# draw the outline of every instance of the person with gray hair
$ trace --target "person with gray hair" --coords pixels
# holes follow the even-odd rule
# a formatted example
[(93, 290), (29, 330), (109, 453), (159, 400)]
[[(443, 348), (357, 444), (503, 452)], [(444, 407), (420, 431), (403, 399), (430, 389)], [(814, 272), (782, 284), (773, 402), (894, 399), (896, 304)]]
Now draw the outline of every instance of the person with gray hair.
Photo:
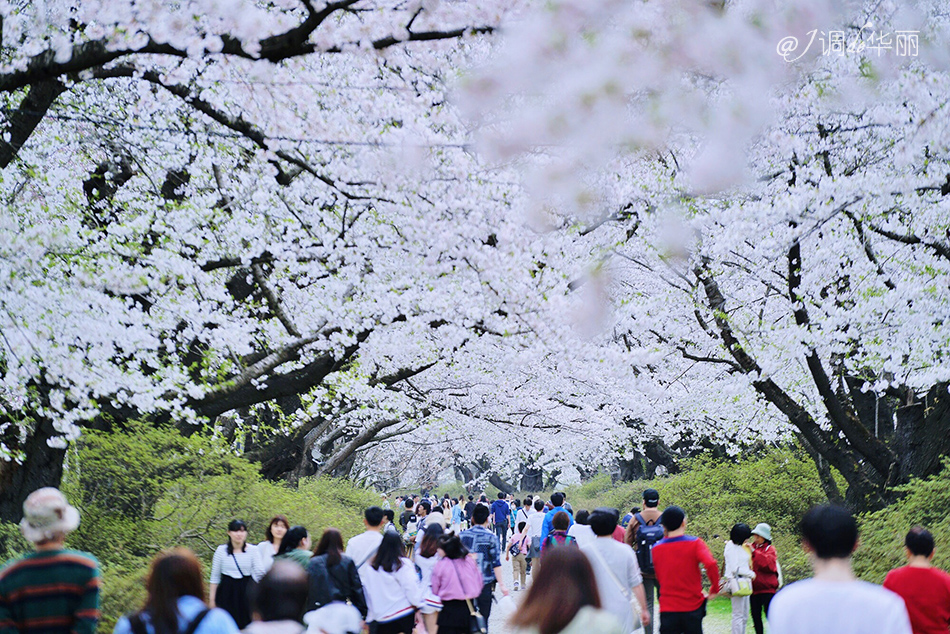
[(57, 488), (46, 487), (32, 492), (24, 502), (20, 529), (24, 537), (33, 544), (35, 551), (9, 563), (0, 570), (0, 631), (14, 631), (23, 634), (38, 632), (45, 634), (94, 634), (99, 617), (100, 572), (97, 560), (91, 554), (65, 548), (65, 537), (79, 526), (80, 515)]

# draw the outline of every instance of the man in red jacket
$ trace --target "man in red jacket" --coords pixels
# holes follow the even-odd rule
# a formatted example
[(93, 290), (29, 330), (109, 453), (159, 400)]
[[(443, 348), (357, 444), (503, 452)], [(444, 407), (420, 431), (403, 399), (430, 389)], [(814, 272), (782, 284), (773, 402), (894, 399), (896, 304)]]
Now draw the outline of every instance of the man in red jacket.
[[(707, 599), (714, 596), (719, 586), (718, 564), (703, 540), (694, 536), (686, 535), (686, 513), (675, 505), (664, 510), (659, 520), (664, 529), (665, 537), (654, 545), (651, 552), (658, 584), (662, 590), (659, 597), (660, 609), (660, 634), (702, 634), (702, 625)], [(702, 577), (699, 568), (701, 563), (704, 567), (711, 583), (711, 589), (708, 595), (703, 592)]]
[(908, 565), (889, 571), (884, 581), (883, 587), (896, 593), (904, 599), (914, 634), (946, 634), (950, 625), (950, 575), (932, 566), (932, 561), (934, 554), (934, 540), (932, 534), (922, 527), (913, 527), (904, 538)]

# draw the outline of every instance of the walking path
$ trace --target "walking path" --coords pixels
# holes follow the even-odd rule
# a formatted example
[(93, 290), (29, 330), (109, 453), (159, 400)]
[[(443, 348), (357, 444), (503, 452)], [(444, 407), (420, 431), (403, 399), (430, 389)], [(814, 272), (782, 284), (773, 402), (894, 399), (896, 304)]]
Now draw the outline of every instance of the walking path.
[[(499, 602), (494, 605), (489, 621), (489, 634), (514, 634), (514, 630), (506, 623), (511, 612), (504, 609), (504, 603)], [(720, 615), (709, 615), (703, 622), (703, 634), (730, 634), (731, 629), (728, 615), (725, 619)], [(502, 557), (502, 565), (503, 577), (509, 590), (513, 587), (512, 570), (511, 563), (505, 561)], [(510, 593), (516, 607), (527, 592), (523, 591)], [(751, 624), (746, 628), (749, 633), (753, 632)], [(527, 580), (530, 586), (532, 576), (528, 575)], [(501, 601), (501, 595), (498, 591), (495, 596)], [(654, 606), (657, 611), (658, 606)]]

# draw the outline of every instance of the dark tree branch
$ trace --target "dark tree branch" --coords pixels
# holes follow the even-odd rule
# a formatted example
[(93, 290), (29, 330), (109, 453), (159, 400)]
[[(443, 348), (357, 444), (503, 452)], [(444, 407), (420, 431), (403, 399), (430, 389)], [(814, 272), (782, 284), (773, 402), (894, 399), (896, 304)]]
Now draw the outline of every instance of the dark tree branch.
[(0, 141), (0, 168), (7, 167), (44, 117), (46, 113), (58, 97), (66, 90), (66, 86), (58, 81), (37, 82), (31, 86), (28, 93), (19, 106), (9, 117), (8, 129), (10, 136), (10, 142)]
[(770, 378), (766, 378), (757, 361), (746, 351), (733, 332), (727, 313), (726, 301), (715, 277), (710, 270), (708, 259), (704, 257), (701, 265), (695, 267), (694, 273), (704, 289), (707, 302), (724, 345), (745, 373), (757, 377), (752, 382), (754, 389), (786, 416), (791, 424), (799, 430), (808, 443), (826, 458), (845, 478), (856, 491), (857, 496), (865, 498), (860, 503), (878, 507), (883, 504), (882, 491), (883, 481), (873, 482), (850, 451), (845, 441), (822, 429), (809, 412), (782, 389)]
[[(844, 433), (852, 447), (868, 461), (885, 481), (893, 471), (893, 467), (899, 460), (883, 442), (872, 436), (868, 429), (862, 424), (848, 403), (844, 403), (835, 392), (828, 375), (815, 349), (811, 347), (806, 357), (806, 363), (813, 380), (833, 424)], [(797, 239), (787, 251), (788, 271), (788, 296), (791, 303), (796, 324), (810, 330), (811, 324), (805, 304), (798, 292), (801, 282), (801, 245)]]
[(925, 240), (913, 234), (900, 234), (878, 227), (872, 223), (868, 222), (867, 224), (870, 229), (876, 233), (889, 239), (909, 245), (920, 245), (932, 251), (939, 256), (950, 261), (950, 245), (937, 241), (931, 241)]
[(851, 220), (868, 259), (875, 267), (879, 276), (883, 278), (885, 286), (891, 290), (896, 290), (896, 286), (886, 273), (882, 265), (876, 256), (869, 238), (864, 230), (862, 223), (856, 217), (852, 212), (844, 211), (845, 215)]

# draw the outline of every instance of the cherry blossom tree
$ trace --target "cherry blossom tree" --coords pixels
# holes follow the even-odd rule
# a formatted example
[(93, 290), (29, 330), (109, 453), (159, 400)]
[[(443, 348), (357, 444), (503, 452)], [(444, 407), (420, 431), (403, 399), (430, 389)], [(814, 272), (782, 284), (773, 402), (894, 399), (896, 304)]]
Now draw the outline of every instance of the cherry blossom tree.
[[(524, 157), (532, 201), (528, 212), (558, 231), (580, 234), (573, 251), (604, 268), (613, 313), (605, 346), (635, 345), (664, 355), (650, 371), (668, 395), (680, 426), (708, 425), (708, 433), (735, 438), (774, 440), (793, 433), (814, 456), (829, 496), (865, 509), (886, 503), (891, 486), (935, 472), (949, 450), (950, 409), (947, 317), (950, 310), (950, 223), (945, 99), (946, 83), (946, 3), (890, 4), (724, 2), (621, 3), (607, 1), (550, 3), (525, 20), (509, 51), (470, 85), (470, 112), (481, 115), (486, 150), (498, 158)], [(660, 408), (645, 423), (660, 428), (670, 425), (668, 409)], [(847, 493), (839, 493), (828, 465), (845, 476)]]
[[(355, 414), (466, 346), (471, 339), (512, 330), (469, 261), (482, 251), (519, 250), (495, 238), (513, 222), (502, 217), (506, 186), (493, 185), (467, 152), (465, 131), (445, 103), (445, 75), (500, 23), (504, 10), (486, 4), (423, 2), (197, 1), (184, 3), (54, 0), (0, 3), (0, 91), (2, 95), (0, 289), (0, 517), (17, 518), (23, 496), (37, 486), (59, 482), (64, 448), (86, 427), (108, 428), (134, 418), (191, 430), (204, 420), (257, 456), (273, 475), (305, 474), (315, 446), (332, 472), (393, 425)], [(282, 431), (278, 435), (260, 423), (269, 419)], [(271, 441), (286, 434), (291, 442), (274, 446)]]

